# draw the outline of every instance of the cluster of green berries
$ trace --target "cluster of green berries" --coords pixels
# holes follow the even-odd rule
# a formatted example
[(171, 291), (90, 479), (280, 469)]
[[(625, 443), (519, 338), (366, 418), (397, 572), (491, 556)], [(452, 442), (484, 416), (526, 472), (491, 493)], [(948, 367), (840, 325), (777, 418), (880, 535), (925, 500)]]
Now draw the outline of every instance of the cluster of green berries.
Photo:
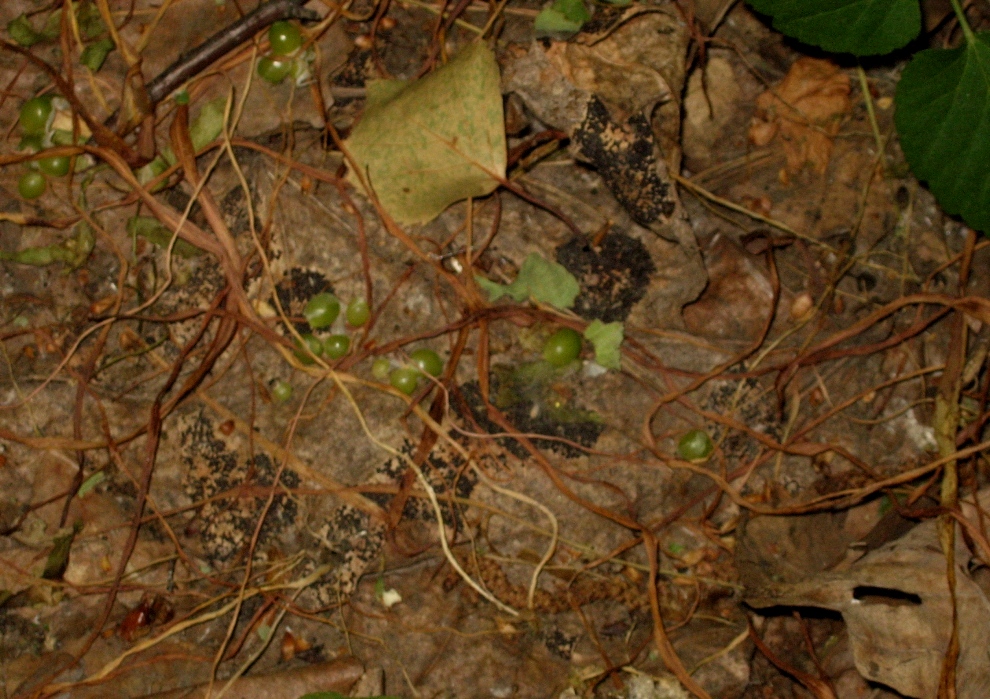
[(271, 25), (268, 32), (268, 36), (270, 47), (270, 54), (260, 58), (257, 65), (258, 75), (271, 84), (279, 84), (290, 74), (295, 75), (297, 79), (308, 70), (307, 62), (301, 59), (299, 55), (302, 44), (302, 36), (298, 26), (288, 21), (280, 20)]
[[(372, 367), (372, 374), (381, 381), (388, 381), (393, 387), (410, 396), (427, 375), (435, 377), (441, 374), (444, 364), (435, 351), (427, 348), (418, 348), (411, 353), (409, 365), (395, 365), (388, 359), (383, 357), (376, 359)], [(350, 339), (346, 334), (334, 333), (322, 340), (310, 332), (302, 336), (304, 348), (301, 344), (295, 354), (305, 364), (313, 364), (311, 355), (326, 356), (332, 360), (340, 359), (350, 351)], [(329, 329), (338, 319), (341, 309), (340, 299), (325, 291), (310, 298), (303, 310), (303, 315), (312, 330)], [(366, 300), (358, 298), (349, 302), (344, 315), (347, 325), (356, 328), (364, 326), (370, 319), (372, 313)], [(291, 399), (293, 389), (289, 382), (282, 380), (273, 383), (271, 387), (273, 397), (281, 403)]]
[(427, 380), (427, 376), (438, 377), (443, 369), (443, 361), (436, 352), (428, 348), (419, 348), (409, 354), (410, 364), (403, 366), (395, 366), (388, 358), (382, 357), (376, 359), (372, 366), (372, 373), (380, 381), (387, 381), (396, 389), (407, 395), (411, 395), (423, 381)]
[[(321, 330), (331, 327), (340, 315), (341, 305), (339, 299), (331, 293), (323, 292), (310, 298), (303, 311), (303, 315), (312, 330)], [(316, 356), (326, 355), (331, 360), (340, 359), (350, 351), (350, 338), (345, 334), (333, 334), (322, 340), (311, 334), (302, 335), (302, 339), (310, 353)], [(371, 311), (365, 299), (355, 298), (348, 304), (345, 313), (345, 319), (348, 325), (355, 328), (363, 326), (370, 319)], [(304, 362), (312, 362), (307, 353), (300, 350), (296, 355)]]
[[(43, 95), (26, 100), (20, 109), (19, 121), (23, 136), (20, 145), (20, 150), (39, 152), (52, 145), (62, 145), (71, 142), (71, 133), (68, 134), (68, 142), (64, 139), (65, 134), (52, 128), (55, 112), (52, 95)], [(24, 199), (34, 199), (39, 197), (45, 192), (47, 185), (46, 176), (62, 177), (69, 173), (70, 167), (70, 156), (58, 155), (29, 162), (27, 171), (19, 178), (18, 191)]]

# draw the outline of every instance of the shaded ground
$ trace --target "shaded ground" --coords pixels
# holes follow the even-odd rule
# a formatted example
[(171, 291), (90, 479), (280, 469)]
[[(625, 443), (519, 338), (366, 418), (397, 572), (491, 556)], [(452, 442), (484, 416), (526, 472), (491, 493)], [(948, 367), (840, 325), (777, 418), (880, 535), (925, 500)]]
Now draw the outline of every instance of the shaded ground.
[[(456, 23), (438, 39), (438, 6), (418, 2), (350, 5), (340, 19), (328, 4), (310, 3), (328, 21), (307, 25), (317, 50), (311, 85), (251, 83), (251, 51), (235, 51), (189, 86), (193, 114), (218, 95), (246, 99), (228, 150), (221, 139), (196, 160), (206, 195), (179, 171), (142, 201), (109, 145), (96, 146), (37, 200), (18, 197), (18, 109), (53, 80), (20, 53), (0, 51), (2, 150), (0, 251), (51, 245), (93, 230), (95, 246), (79, 265), (0, 262), (0, 653), (5, 696), (120, 696), (220, 695), (230, 678), (246, 675), (230, 696), (300, 696), (308, 691), (432, 697), (920, 697), (943, 670), (954, 614), (985, 629), (988, 547), (977, 494), (986, 482), (987, 329), (969, 309), (990, 292), (990, 256), (974, 233), (941, 213), (930, 194), (909, 175), (893, 133), (891, 100), (901, 64), (837, 65), (801, 54), (740, 3), (658, 3), (637, 16), (604, 9), (574, 42), (533, 41), (534, 2), (503, 5), (467, 4), (459, 20), (490, 30), (505, 82), (510, 181), (520, 189), (456, 204), (428, 225), (398, 227), (344, 180), (331, 133), (346, 136), (363, 109), (366, 79), (415, 76), (477, 34)], [(124, 40), (143, 47), (141, 70), (149, 77), (251, 8), (234, 2), (174, 0), (154, 25), (158, 4), (109, 3)], [(471, 274), (508, 283), (532, 251), (569, 269), (582, 288), (572, 311), (504, 300), (488, 304)], [(622, 370), (603, 370), (586, 342), (581, 360), (559, 369), (540, 362), (544, 340), (562, 326), (581, 330), (592, 320), (625, 322)], [(965, 533), (956, 536), (957, 600), (940, 591), (948, 570), (935, 527), (947, 456), (956, 457)], [(118, 50), (95, 75), (73, 62), (79, 103), (101, 124), (119, 104), (128, 64)], [(129, 218), (154, 215), (173, 229), (194, 195), (187, 217), (211, 241), (233, 241), (186, 257), (127, 232)], [(399, 366), (423, 346), (441, 355), (444, 373), (406, 397), (371, 372), (378, 357)], [(371, 301), (370, 324), (311, 329), (302, 314), (309, 298), (321, 292)], [(986, 639), (957, 628), (961, 650), (947, 665), (979, 697)], [(339, 361), (313, 363), (293, 350), (293, 332), (350, 336), (351, 351)], [(715, 443), (709, 458), (685, 462), (676, 445), (690, 429), (703, 429)], [(3, 25), (25, 11), (39, 28), (51, 9), (20, 0), (0, 7)], [(158, 108), (157, 148), (166, 147), (175, 106)], [(51, 65), (63, 65), (55, 42), (31, 48)], [(911, 677), (896, 675), (899, 648), (915, 658)], [(702, 56), (696, 42), (718, 17)]]

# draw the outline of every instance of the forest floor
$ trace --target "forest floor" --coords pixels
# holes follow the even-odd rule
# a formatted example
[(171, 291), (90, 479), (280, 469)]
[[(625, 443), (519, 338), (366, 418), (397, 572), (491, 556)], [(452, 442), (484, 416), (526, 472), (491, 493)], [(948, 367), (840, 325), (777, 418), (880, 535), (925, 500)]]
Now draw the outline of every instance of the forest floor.
[[(986, 240), (945, 214), (904, 163), (893, 122), (893, 97), (904, 56), (864, 63), (828, 57), (786, 40), (741, 1), (689, 0), (597, 7), (594, 19), (569, 41), (534, 37), (537, 0), (435, 4), (426, 0), (310, 1), (310, 76), (273, 85), (257, 77), (254, 61), (269, 50), (264, 30), (186, 78), (191, 122), (219, 103), (221, 121), (194, 158), (180, 127), (186, 108), (162, 97), (153, 116), (140, 106), (146, 81), (254, 8), (254, 0), (82, 1), (70, 22), (56, 3), (7, 0), (0, 7), (2, 27), (23, 15), (41, 38), (28, 50), (0, 47), (0, 375), (0, 669), (5, 697), (300, 697), (311, 692), (418, 697), (836, 698), (936, 697), (940, 678), (955, 676), (961, 698), (989, 695), (990, 554), (979, 493), (988, 483), (987, 443), (990, 258)], [(493, 51), (501, 74), (508, 159), (504, 181), (494, 192), (452, 204), (426, 223), (400, 224), (348, 177), (340, 147), (363, 115), (371, 79), (421, 77), (481, 37)], [(30, 200), (17, 193), (28, 166), (17, 116), (34, 95), (73, 89), (52, 127), (97, 132), (84, 151), (69, 147), (73, 171)], [(579, 284), (573, 303), (554, 304), (533, 293), (493, 300), (484, 280), (508, 285), (534, 254)], [(578, 358), (559, 366), (543, 359), (548, 339), (564, 327), (584, 334), (594, 320), (622, 330), (621, 358), (611, 362), (585, 338)], [(306, 320), (308, 300), (326, 291), (356, 313), (320, 328)], [(314, 357), (300, 349), (295, 335), (350, 338), (342, 358)], [(437, 376), (402, 385), (401, 370), (425, 347), (444, 362)], [(951, 37), (948, 3), (923, 3), (933, 44)], [(175, 167), (144, 188), (131, 172), (168, 148)], [(119, 46), (96, 71), (80, 63), (80, 50), (112, 35)], [(143, 123), (123, 141), (103, 126), (122, 104)], [(975, 3), (973, 26), (990, 25), (990, 6)]]

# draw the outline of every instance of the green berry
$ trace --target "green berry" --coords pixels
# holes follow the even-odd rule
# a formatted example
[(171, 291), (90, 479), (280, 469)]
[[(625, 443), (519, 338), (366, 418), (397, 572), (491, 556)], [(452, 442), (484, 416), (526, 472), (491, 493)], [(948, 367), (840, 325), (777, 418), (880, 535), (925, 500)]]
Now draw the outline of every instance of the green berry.
[(46, 158), (42, 158), (39, 162), (39, 167), (42, 172), (49, 175), (60, 177), (67, 175), (70, 168), (70, 156), (59, 155)]
[(292, 71), (294, 61), (287, 59), (277, 59), (269, 56), (265, 56), (258, 60), (257, 71), (259, 76), (274, 85), (280, 84)]
[(303, 314), (312, 329), (318, 329), (326, 328), (333, 324), (340, 312), (340, 304), (338, 299), (332, 294), (324, 292), (310, 298), (304, 309)]
[(279, 380), (272, 385), (271, 392), (274, 399), (278, 402), (286, 402), (292, 397), (293, 391), (293, 387), (291, 383), (283, 380)]
[(21, 176), (18, 183), (18, 190), (21, 196), (25, 199), (34, 199), (39, 197), (45, 192), (46, 186), (46, 179), (42, 173), (35, 171), (28, 171)]
[(427, 348), (422, 348), (414, 351), (410, 354), (413, 366), (417, 368), (420, 372), (434, 376), (439, 376), (443, 369), (443, 362), (436, 352)]
[(367, 323), (370, 318), (371, 313), (368, 303), (364, 299), (356, 298), (349, 302), (347, 307), (345, 316), (348, 324), (353, 327), (360, 327)]
[(410, 395), (416, 390), (421, 372), (415, 369), (405, 367), (392, 370), (389, 376), (389, 379), (392, 386), (406, 395)]
[(335, 360), (344, 356), (348, 353), (350, 346), (350, 339), (347, 335), (339, 334), (328, 336), (324, 342), (324, 349), (327, 356), (331, 359)]
[(580, 352), (582, 343), (581, 335), (571, 328), (561, 328), (549, 337), (543, 347), (543, 356), (545, 360), (554, 366), (559, 367), (565, 366), (577, 358)]
[(322, 355), (324, 350), (323, 343), (317, 338), (311, 334), (307, 334), (302, 336), (305, 348), (309, 350), (307, 353), (297, 339), (296, 343), (297, 347), (296, 356), (303, 364), (310, 365), (315, 363), (309, 353), (318, 357)]
[(268, 37), (272, 53), (279, 56), (285, 56), (293, 53), (302, 45), (302, 39), (301, 34), (297, 26), (287, 21), (281, 20), (271, 24), (268, 33)]
[(391, 363), (387, 358), (379, 357), (372, 363), (372, 373), (374, 377), (380, 381), (384, 381), (388, 379), (392, 369)]
[(680, 457), (689, 461), (693, 461), (706, 459), (712, 452), (714, 447), (708, 433), (700, 429), (695, 429), (688, 432), (682, 436), (678, 443), (677, 452)]
[(53, 111), (52, 104), (52, 96), (46, 95), (29, 99), (22, 105), (19, 118), (23, 134), (43, 134), (47, 131)]

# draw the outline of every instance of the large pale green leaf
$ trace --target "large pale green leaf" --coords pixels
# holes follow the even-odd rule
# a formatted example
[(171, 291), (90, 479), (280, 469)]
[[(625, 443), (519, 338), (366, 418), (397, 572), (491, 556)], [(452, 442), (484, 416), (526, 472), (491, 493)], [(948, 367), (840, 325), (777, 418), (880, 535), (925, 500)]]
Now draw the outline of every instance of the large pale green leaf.
[(915, 175), (925, 182), (948, 214), (960, 215), (967, 224), (975, 229), (990, 233), (990, 33), (981, 33), (960, 48), (924, 50), (916, 55), (903, 73), (897, 89), (895, 121), (904, 153)]
[(821, 47), (829, 51), (840, 53), (851, 53), (858, 56), (885, 54), (904, 46), (919, 34), (921, 26), (920, 0), (748, 0), (749, 4), (759, 12), (772, 17), (774, 28), (805, 43)]
[(537, 302), (546, 303), (562, 309), (572, 307), (575, 299), (580, 291), (579, 284), (573, 275), (564, 267), (557, 263), (548, 261), (536, 253), (532, 253), (524, 260), (517, 277), (509, 286), (493, 282), (477, 274), (475, 278), (480, 287), (489, 293), (490, 298), (493, 302), (506, 295), (519, 303), (531, 298)]
[[(375, 98), (345, 143), (383, 207), (401, 223), (419, 223), (433, 219), (452, 203), (470, 197), (484, 196), (494, 190), (505, 175), (506, 149), (499, 70), (493, 54), (487, 46), (480, 42), (469, 45), (449, 63), (427, 76), (404, 87), (391, 82), (383, 89), (368, 87)], [(352, 171), (348, 177), (357, 185), (358, 179)]]

